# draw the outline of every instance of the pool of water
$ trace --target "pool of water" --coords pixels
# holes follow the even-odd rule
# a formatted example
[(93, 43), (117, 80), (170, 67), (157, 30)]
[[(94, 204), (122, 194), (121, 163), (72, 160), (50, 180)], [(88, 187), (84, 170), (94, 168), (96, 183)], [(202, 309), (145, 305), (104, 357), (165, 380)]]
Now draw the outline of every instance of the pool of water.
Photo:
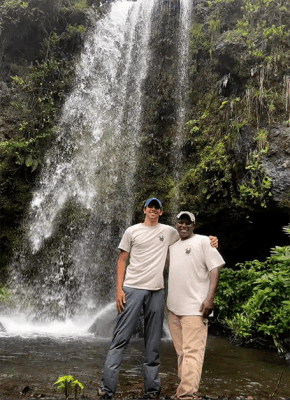
[[(65, 330), (56, 324), (48, 329), (40, 326), (33, 332), (28, 328), (12, 328), (10, 323), (10, 332), (0, 332), (0, 399), (23, 398), (22, 392), (24, 388), (29, 387), (26, 397), (35, 398), (61, 398), (65, 397), (53, 385), (59, 376), (72, 375), (84, 385), (84, 396), (91, 399), (96, 398), (96, 390), (100, 381), (104, 359), (110, 343), (109, 339), (103, 339), (87, 333), (87, 328), (85, 324), (75, 324), (71, 322), (65, 324)], [(251, 396), (258, 399), (267, 398), (278, 388), (273, 399), (288, 399), (290, 395), (290, 365), (284, 358), (274, 351), (237, 347), (229, 342), (226, 338), (209, 336), (207, 345), (200, 389), (201, 394), (216, 398), (224, 396), (232, 398), (239, 396)], [(137, 398), (142, 394), (143, 382), (142, 362), (143, 344), (142, 339), (133, 339), (127, 348), (121, 370), (116, 398)], [(176, 354), (169, 338), (162, 341), (160, 374), (162, 382), (162, 397), (172, 396), (178, 383)]]

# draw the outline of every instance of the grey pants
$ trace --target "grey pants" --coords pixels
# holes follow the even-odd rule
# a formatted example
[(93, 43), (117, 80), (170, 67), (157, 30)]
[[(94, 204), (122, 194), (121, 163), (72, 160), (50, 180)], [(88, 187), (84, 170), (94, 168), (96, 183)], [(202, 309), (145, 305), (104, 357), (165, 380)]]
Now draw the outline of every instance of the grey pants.
[(129, 342), (142, 311), (144, 312), (144, 340), (145, 344), (144, 365), (144, 395), (155, 394), (159, 394), (161, 390), (161, 384), (158, 375), (158, 371), (160, 363), (159, 355), (162, 329), (164, 314), (164, 290), (153, 291), (123, 287), (126, 298), (126, 302), (124, 305), (124, 311), (118, 314), (116, 326), (113, 333), (113, 338), (106, 358), (101, 386), (102, 390), (112, 397), (115, 392), (117, 385), (118, 375), (124, 352)]

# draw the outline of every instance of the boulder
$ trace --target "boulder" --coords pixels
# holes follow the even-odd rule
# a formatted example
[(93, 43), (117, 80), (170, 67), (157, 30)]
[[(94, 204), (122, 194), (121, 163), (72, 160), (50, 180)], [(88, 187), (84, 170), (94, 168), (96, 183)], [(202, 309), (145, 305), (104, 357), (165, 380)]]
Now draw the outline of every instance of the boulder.
[[(116, 323), (117, 311), (114, 309), (109, 309), (107, 308), (105, 313), (101, 313), (96, 317), (94, 322), (88, 330), (89, 333), (93, 333), (95, 336), (103, 338), (111, 338), (113, 333), (114, 328)], [(133, 335), (134, 338), (144, 338), (144, 317), (142, 313), (138, 321), (135, 329)], [(162, 338), (168, 338), (168, 335), (165, 329), (163, 327)]]

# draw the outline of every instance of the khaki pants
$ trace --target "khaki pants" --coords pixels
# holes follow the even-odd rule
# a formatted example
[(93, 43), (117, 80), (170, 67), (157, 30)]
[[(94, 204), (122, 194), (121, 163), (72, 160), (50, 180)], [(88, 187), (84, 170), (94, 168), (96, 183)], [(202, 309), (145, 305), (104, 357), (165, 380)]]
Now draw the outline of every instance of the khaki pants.
[(202, 368), (207, 337), (207, 322), (205, 322), (201, 316), (178, 316), (170, 312), (169, 315), (169, 327), (174, 346), (178, 357), (178, 375), (180, 382), (175, 395), (175, 399), (191, 399), (195, 397), (198, 390), (201, 376)]

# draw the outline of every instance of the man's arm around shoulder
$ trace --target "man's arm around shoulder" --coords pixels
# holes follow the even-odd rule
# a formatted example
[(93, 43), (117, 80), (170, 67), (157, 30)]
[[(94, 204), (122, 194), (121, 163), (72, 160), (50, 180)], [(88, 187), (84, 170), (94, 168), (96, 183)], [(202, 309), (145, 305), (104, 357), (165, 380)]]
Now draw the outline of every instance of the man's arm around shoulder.
[(120, 251), (117, 262), (116, 281), (116, 306), (117, 310), (119, 313), (124, 310), (124, 304), (126, 303), (125, 294), (123, 290), (123, 284), (127, 262), (130, 253), (123, 250), (120, 250)]

